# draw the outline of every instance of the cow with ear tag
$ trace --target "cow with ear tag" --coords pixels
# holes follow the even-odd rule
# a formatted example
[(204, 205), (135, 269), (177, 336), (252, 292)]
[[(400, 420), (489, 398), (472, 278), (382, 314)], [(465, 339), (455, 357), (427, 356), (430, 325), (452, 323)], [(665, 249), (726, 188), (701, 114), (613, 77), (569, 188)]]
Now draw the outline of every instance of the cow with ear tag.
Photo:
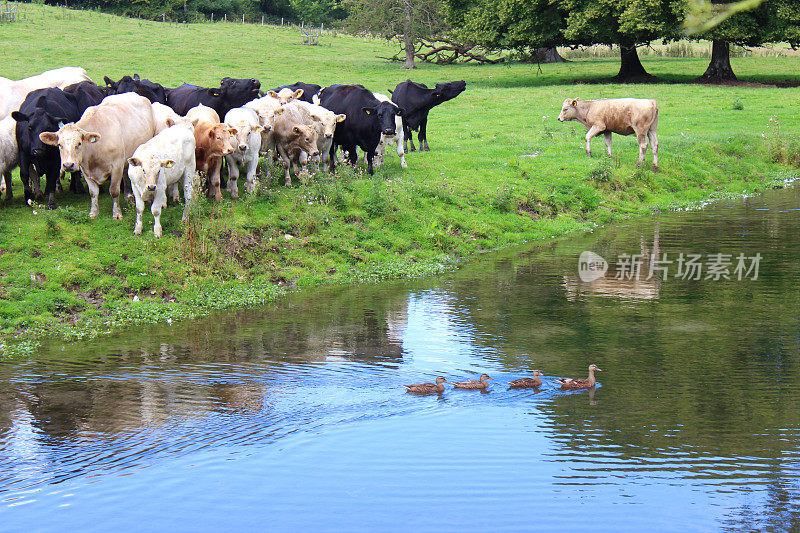
[(256, 78), (246, 79), (236, 79), (227, 77), (222, 79), (218, 88), (207, 88), (184, 84), (167, 92), (167, 105), (180, 115), (184, 116), (192, 108), (200, 104), (210, 107), (215, 110), (220, 117), (224, 117), (231, 109), (241, 106), (259, 97), (260, 82)]
[(113, 201), (112, 215), (114, 219), (122, 220), (122, 213), (119, 203), (120, 186), (128, 165), (128, 159), (139, 146), (155, 136), (155, 122), (150, 101), (134, 93), (106, 97), (101, 104), (88, 108), (78, 122), (62, 126), (56, 133), (48, 132), (39, 134), (43, 143), (59, 148), (62, 172), (80, 170), (87, 183), (91, 197), (90, 217), (94, 218), (99, 214), (98, 199), (100, 185), (111, 179), (109, 191)]
[(133, 234), (140, 235), (142, 231), (142, 216), (146, 201), (152, 202), (151, 211), (154, 218), (154, 234), (157, 238), (162, 236), (162, 228), (160, 218), (162, 209), (166, 207), (168, 190), (179, 185), (183, 186), (185, 201), (182, 222), (186, 222), (196, 183), (196, 175), (194, 126), (187, 119), (181, 118), (176, 121), (167, 118), (167, 128), (145, 143), (139, 146), (129, 160), (128, 172), (136, 202), (137, 218)]
[(212, 109), (201, 104), (190, 110), (187, 114), (187, 118), (193, 124), (196, 143), (196, 169), (205, 175), (208, 194), (218, 201), (222, 199), (220, 171), (223, 157), (232, 153), (231, 136), (237, 134), (237, 130), (221, 122), (218, 114)]
[(262, 133), (264, 128), (260, 124), (260, 118), (255, 110), (245, 107), (241, 107), (230, 110), (225, 117), (225, 124), (234, 128), (237, 132), (231, 139), (233, 152), (225, 157), (229, 174), (227, 186), (232, 198), (239, 198), (238, 179), (240, 172), (240, 167), (244, 167), (246, 175), (246, 192), (252, 194), (255, 189), (255, 177), (259, 159), (259, 154), (262, 143)]
[[(61, 162), (58, 150), (44, 142), (41, 135), (58, 131), (63, 126), (80, 118), (77, 102), (72, 95), (54, 87), (32, 91), (28, 94), (19, 110), (11, 114), (12, 119), (16, 121), (15, 132), (19, 153), (20, 176), (24, 189), (25, 201), (29, 202), (41, 194), (38, 184), (40, 175), (46, 177), (45, 193), (49, 210), (57, 207), (55, 199), (56, 186), (61, 175)], [(34, 172), (34, 180), (30, 180), (32, 168)]]

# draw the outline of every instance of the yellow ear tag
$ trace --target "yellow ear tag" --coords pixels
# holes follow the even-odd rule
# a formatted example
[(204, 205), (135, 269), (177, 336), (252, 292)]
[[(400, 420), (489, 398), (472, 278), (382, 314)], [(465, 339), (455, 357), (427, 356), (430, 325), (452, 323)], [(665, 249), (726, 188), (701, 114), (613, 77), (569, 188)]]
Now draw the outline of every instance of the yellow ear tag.
[(365, 113), (369, 115), (371, 114), (371, 110), (367, 109), (366, 108)]
[(92, 137), (89, 142), (92, 143), (98, 142), (97, 141), (97, 137)]
[(168, 162), (166, 165), (166, 168), (170, 168), (174, 165), (173, 164), (172, 162)]

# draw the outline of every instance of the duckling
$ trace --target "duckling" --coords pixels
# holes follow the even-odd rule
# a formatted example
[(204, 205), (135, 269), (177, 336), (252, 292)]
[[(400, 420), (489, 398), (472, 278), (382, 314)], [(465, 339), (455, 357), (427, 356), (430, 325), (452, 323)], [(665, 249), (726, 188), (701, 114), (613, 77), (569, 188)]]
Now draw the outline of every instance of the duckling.
[(489, 376), (483, 373), (478, 380), (474, 380), (459, 382), (453, 382), (454, 388), (469, 389), (486, 389), (488, 385), (486, 380), (493, 379)]
[(541, 386), (542, 382), (541, 378), (539, 376), (545, 375), (539, 370), (533, 370), (533, 378), (522, 378), (510, 381), (509, 384), (509, 388), (537, 388)]
[(404, 385), (409, 393), (423, 394), (436, 393), (440, 393), (444, 391), (444, 387), (443, 383), (451, 383), (444, 378), (444, 377), (440, 376), (436, 378), (436, 383), (421, 383), (409, 385)]
[(594, 387), (596, 383), (596, 380), (594, 374), (595, 371), (603, 371), (594, 364), (588, 366), (589, 374), (587, 379), (581, 379), (565, 378), (556, 380), (561, 384), (561, 389), (588, 389)]

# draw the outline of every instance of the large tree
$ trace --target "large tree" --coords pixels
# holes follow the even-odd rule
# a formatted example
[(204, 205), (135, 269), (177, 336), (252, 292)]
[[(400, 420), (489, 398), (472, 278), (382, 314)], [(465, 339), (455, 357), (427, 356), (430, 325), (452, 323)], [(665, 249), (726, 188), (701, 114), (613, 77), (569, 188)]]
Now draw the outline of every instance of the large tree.
[(602, 44), (619, 46), (621, 57), (620, 70), (615, 78), (621, 81), (633, 81), (651, 78), (642, 65), (638, 56), (637, 47), (658, 39), (674, 39), (680, 31), (679, 24), (683, 17), (684, 5), (683, 0), (556, 0), (568, 13), (564, 35), (568, 40), (582, 44)]
[(416, 46), (421, 39), (434, 38), (445, 30), (443, 0), (342, 0), (349, 13), (348, 23), (352, 31), (366, 31), (388, 39), (398, 39), (403, 43), (405, 54), (404, 68), (415, 69), (415, 59)]

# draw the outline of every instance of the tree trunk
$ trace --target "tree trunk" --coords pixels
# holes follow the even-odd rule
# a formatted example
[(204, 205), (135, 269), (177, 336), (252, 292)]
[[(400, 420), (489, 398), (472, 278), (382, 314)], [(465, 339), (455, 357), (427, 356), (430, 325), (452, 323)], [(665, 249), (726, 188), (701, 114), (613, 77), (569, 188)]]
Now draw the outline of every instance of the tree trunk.
[(534, 58), (540, 63), (556, 63), (567, 62), (567, 60), (560, 55), (555, 47), (539, 47), (534, 50)]
[(407, 2), (405, 13), (404, 36), (405, 60), (403, 68), (408, 69), (415, 69), (415, 50), (414, 33), (412, 27), (412, 21), (411, 6)]
[(734, 81), (738, 79), (732, 69), (730, 62), (730, 45), (727, 41), (714, 39), (712, 46), (712, 57), (708, 67), (703, 75), (698, 79), (701, 81), (713, 82), (728, 81)]
[(644, 68), (640, 61), (637, 51), (636, 46), (630, 45), (620, 45), (621, 59), (621, 67), (614, 79), (618, 81), (638, 81), (649, 80), (653, 78)]

